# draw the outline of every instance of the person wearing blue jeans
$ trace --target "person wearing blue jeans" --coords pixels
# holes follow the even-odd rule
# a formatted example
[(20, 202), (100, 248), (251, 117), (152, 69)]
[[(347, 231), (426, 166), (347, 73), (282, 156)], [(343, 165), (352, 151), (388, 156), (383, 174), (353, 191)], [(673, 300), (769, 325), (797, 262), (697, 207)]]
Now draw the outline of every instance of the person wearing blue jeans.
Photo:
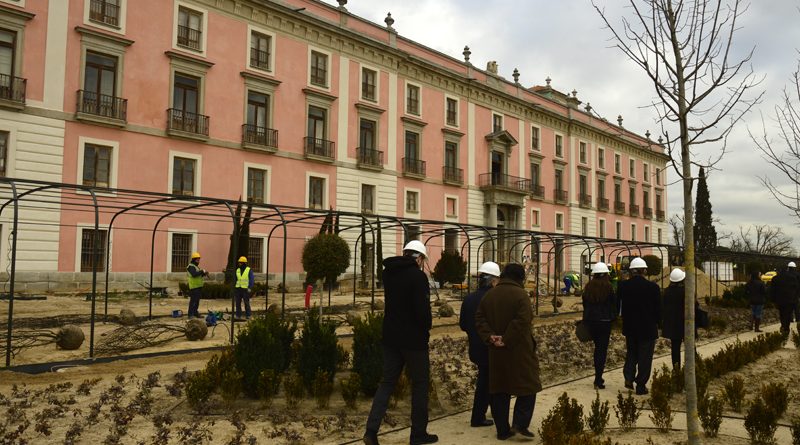
[(247, 265), (247, 257), (241, 256), (238, 260), (238, 266), (236, 270), (235, 296), (236, 312), (235, 314), (236, 318), (241, 318), (242, 314), (242, 302), (244, 302), (246, 319), (250, 319), (251, 315), (250, 295), (255, 283), (253, 270)]

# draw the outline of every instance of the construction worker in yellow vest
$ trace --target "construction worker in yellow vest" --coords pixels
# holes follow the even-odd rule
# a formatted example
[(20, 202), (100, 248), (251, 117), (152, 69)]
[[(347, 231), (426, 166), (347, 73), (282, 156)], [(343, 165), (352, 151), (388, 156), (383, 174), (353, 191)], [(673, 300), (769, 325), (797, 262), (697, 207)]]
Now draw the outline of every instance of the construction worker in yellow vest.
[(242, 314), (241, 305), (243, 300), (244, 302), (246, 319), (250, 319), (251, 315), (250, 295), (255, 283), (254, 278), (254, 274), (252, 270), (247, 264), (247, 257), (241, 256), (238, 260), (238, 266), (236, 270), (235, 298), (236, 308), (236, 318), (241, 318)]
[(193, 252), (191, 255), (191, 259), (189, 265), (187, 266), (189, 295), (189, 300), (188, 317), (191, 318), (195, 317), (200, 318), (199, 310), (199, 306), (202, 293), (202, 289), (204, 284), (204, 276), (208, 276), (208, 272), (205, 270), (200, 268), (199, 264), (201, 256), (198, 252)]

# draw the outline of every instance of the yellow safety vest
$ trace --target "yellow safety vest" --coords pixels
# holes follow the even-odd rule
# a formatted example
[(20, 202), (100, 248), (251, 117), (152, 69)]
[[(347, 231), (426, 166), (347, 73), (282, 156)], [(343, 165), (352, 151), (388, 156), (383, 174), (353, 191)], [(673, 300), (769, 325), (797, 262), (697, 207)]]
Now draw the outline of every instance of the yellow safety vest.
[(249, 276), (250, 268), (249, 266), (242, 270), (239, 268), (236, 269), (236, 273), (237, 279), (236, 284), (236, 288), (249, 288)]
[(193, 267), (199, 271), (199, 267), (193, 263), (190, 263), (187, 267), (188, 283), (189, 289), (193, 289), (203, 287), (204, 283), (204, 279), (202, 275), (197, 276), (195, 277), (190, 274), (188, 270)]

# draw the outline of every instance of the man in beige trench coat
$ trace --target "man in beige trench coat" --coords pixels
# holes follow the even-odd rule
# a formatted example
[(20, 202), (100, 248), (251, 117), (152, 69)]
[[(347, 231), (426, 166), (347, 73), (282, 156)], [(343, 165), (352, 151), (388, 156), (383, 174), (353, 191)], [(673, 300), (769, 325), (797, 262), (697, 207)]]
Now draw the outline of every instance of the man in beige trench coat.
[[(539, 365), (536, 353), (536, 344), (532, 334), (532, 323), (533, 315), (528, 295), (524, 289), (525, 271), (522, 265), (512, 263), (505, 267), (500, 278), (500, 282), (483, 297), (476, 313), (476, 325), (478, 333), (485, 343), (489, 344), (489, 387), (491, 412), (494, 419), (499, 440), (505, 440), (518, 433), (527, 437), (534, 437), (529, 428), (534, 410), (536, 395), (542, 388), (539, 376)], [(509, 411), (511, 394), (517, 396), (511, 425), (509, 425)]]

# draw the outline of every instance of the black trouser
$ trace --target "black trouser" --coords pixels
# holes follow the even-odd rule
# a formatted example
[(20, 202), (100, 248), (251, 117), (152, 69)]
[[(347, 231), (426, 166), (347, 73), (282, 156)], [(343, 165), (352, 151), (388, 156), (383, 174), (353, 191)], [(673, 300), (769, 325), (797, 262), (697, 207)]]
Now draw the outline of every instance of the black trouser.
[(683, 337), (679, 337), (670, 339), (671, 343), (671, 357), (673, 365), (677, 364), (679, 366), (681, 362), (681, 346), (683, 341)]
[(637, 386), (641, 387), (645, 387), (650, 377), (655, 344), (655, 340), (643, 340), (626, 336), (626, 345), (627, 349), (623, 372), (624, 378), (626, 382), (636, 382)]
[(202, 287), (197, 288), (189, 290), (189, 300), (188, 317), (196, 316), (194, 317), (200, 317), (199, 310), (200, 301), (202, 293)]
[(236, 305), (235, 316), (240, 319), (242, 311), (241, 307), (244, 300), (245, 312), (246, 318), (250, 318), (251, 314), (250, 295), (247, 288), (235, 288), (235, 307)]
[(781, 326), (780, 330), (783, 332), (789, 332), (790, 328), (790, 324), (794, 315), (797, 305), (798, 304), (792, 303), (784, 304), (778, 305), (779, 315)]
[(489, 370), (488, 363), (484, 362), (480, 363), (475, 363), (478, 369), (471, 418), (471, 424), (475, 425), (479, 425), (486, 420), (486, 413), (489, 406), (489, 377), (488, 379)]
[[(497, 434), (502, 435), (508, 433), (511, 427), (509, 423), (510, 394), (506, 393), (494, 393), (490, 395), (492, 416), (495, 423)], [(517, 429), (528, 429), (531, 422), (534, 410), (536, 398), (536, 393), (529, 395), (523, 395), (517, 396), (514, 407), (512, 425)]]
[(368, 418), (366, 427), (367, 433), (377, 433), (387, 410), (389, 399), (405, 365), (411, 380), (411, 440), (427, 435), (428, 413), (428, 387), (430, 370), (428, 349), (422, 350), (403, 350), (383, 345), (383, 370), (382, 379), (376, 392)]
[(594, 384), (602, 385), (604, 382), (603, 376), (605, 364), (607, 359), (607, 353), (610, 339), (611, 325), (611, 321), (586, 321), (594, 344), (594, 353), (593, 360), (595, 372)]

